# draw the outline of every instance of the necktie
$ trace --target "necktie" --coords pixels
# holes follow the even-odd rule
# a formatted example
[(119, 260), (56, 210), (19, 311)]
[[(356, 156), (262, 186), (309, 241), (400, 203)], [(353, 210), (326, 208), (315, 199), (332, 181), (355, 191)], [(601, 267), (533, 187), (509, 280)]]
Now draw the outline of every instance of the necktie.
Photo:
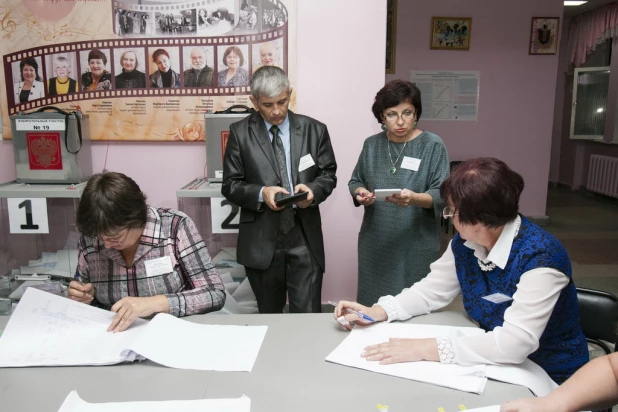
[[(275, 124), (269, 129), (273, 136), (272, 143), (279, 169), (280, 176), (282, 180), (282, 187), (286, 188), (293, 195), (293, 190), (289, 185), (289, 181), (287, 169), (285, 151), (282, 140), (279, 135), (280, 130)], [(281, 216), (279, 230), (282, 234), (287, 234), (295, 224), (294, 219), (294, 213), (292, 208), (288, 207), (281, 212)]]

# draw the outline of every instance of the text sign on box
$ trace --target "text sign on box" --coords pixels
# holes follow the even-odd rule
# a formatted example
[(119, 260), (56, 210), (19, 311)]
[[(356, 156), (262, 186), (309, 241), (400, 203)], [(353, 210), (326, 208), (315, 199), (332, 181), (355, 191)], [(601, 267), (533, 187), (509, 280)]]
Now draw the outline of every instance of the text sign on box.
[(49, 228), (47, 206), (47, 200), (44, 198), (7, 198), (10, 233), (17, 234), (45, 234), (49, 233)]
[(65, 131), (65, 119), (16, 119), (15, 121), (17, 131)]
[(222, 197), (213, 197), (210, 199), (211, 203), (211, 211), (212, 233), (238, 233), (240, 213), (240, 208)]

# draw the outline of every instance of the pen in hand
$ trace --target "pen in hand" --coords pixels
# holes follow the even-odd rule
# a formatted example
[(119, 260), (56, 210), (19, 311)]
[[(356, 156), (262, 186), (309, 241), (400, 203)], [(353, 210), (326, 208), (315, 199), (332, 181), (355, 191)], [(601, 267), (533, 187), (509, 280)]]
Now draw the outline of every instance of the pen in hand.
[[(370, 322), (375, 322), (375, 320), (369, 316), (357, 311), (353, 310), (349, 308), (343, 308), (347, 311), (351, 313), (355, 314), (361, 318)], [(339, 306), (336, 303), (332, 301), (328, 301), (328, 303), (335, 307)]]

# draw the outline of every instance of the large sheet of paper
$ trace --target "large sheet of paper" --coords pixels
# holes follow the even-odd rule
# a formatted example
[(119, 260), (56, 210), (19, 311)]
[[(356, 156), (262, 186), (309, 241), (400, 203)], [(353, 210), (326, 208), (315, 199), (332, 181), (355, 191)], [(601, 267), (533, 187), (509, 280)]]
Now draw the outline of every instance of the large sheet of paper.
[(469, 392), (481, 394), (484, 390), (487, 378), (528, 387), (536, 396), (545, 396), (558, 386), (541, 367), (528, 359), (519, 365), (482, 365), (467, 367), (456, 365), (446, 365), (436, 362), (412, 362), (389, 365), (381, 365), (377, 362), (370, 362), (359, 356), (367, 346), (388, 341), (390, 337), (411, 338), (426, 338), (454, 336), (471, 336), (485, 334), (483, 330), (476, 328), (465, 328), (448, 326), (380, 323), (369, 327), (361, 328), (355, 328), (350, 334), (325, 360), (329, 361), (381, 373), (429, 383)]
[(487, 380), (485, 376), (485, 365), (466, 367), (458, 365), (424, 361), (386, 365), (381, 365), (377, 362), (369, 361), (361, 357), (365, 347), (375, 344), (386, 342), (392, 337), (403, 338), (432, 338), (449, 335), (454, 329), (466, 335), (482, 334), (484, 332), (477, 328), (455, 328), (446, 326), (430, 325), (396, 324), (379, 323), (368, 327), (352, 329), (348, 337), (325, 359), (328, 361), (380, 373), (433, 384), (463, 391), (482, 394), (485, 388)]
[(110, 312), (32, 288), (28, 288), (0, 338), (0, 367), (91, 365), (105, 365), (146, 358), (169, 367), (187, 369), (227, 371), (251, 371), (266, 333), (268, 326), (202, 325), (188, 322), (166, 314), (158, 314), (149, 322), (139, 318), (127, 331), (116, 333), (106, 332), (115, 314)]
[(250, 412), (251, 403), (249, 398), (244, 395), (237, 399), (210, 399), (167, 401), (120, 402), (100, 403), (96, 404), (87, 402), (81, 399), (76, 391), (72, 391), (67, 397), (60, 408), (58, 412), (174, 412), (178, 411), (189, 412)]

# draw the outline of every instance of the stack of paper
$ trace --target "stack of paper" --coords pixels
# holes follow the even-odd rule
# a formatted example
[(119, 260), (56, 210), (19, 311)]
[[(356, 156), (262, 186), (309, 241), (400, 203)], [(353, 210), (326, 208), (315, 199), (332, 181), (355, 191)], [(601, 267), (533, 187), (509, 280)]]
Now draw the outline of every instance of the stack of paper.
[[(139, 318), (127, 331), (116, 333), (106, 332), (116, 314), (107, 311), (32, 288), (28, 288), (9, 321), (0, 339), (0, 367), (83, 365), (105, 365), (145, 358), (169, 367), (185, 369), (228, 371), (252, 371), (268, 326), (202, 325), (182, 320), (167, 314), (158, 314), (149, 322)], [(177, 342), (200, 342), (200, 344), (180, 349)]]
[(23, 266), (19, 269), (22, 275), (31, 274), (44, 274), (67, 278), (73, 278), (77, 268), (78, 254), (78, 250), (59, 250), (58, 252), (54, 253), (43, 252), (41, 259), (35, 260), (30, 260), (28, 266)]
[(86, 402), (80, 398), (76, 391), (72, 391), (67, 397), (60, 408), (58, 412), (174, 412), (178, 411), (189, 412), (250, 412), (251, 400), (245, 395), (237, 399), (208, 399), (192, 400), (170, 401), (157, 401), (127, 402), (119, 403), (115, 402), (94, 404)]
[(225, 271), (229, 272), (234, 279), (239, 280), (243, 280), (246, 276), (245, 270), (243, 266), (237, 262), (236, 252), (236, 248), (232, 247), (223, 247), (222, 249), (212, 260), (215, 265), (219, 271)]
[(235, 282), (229, 272), (223, 272), (219, 269), (220, 276), (224, 284), (226, 295), (226, 300), (223, 308), (219, 311), (213, 313), (220, 314), (249, 314), (258, 313), (258, 308), (256, 299), (253, 291), (250, 285), (248, 278), (246, 278), (241, 282)]
[(380, 323), (366, 327), (356, 327), (349, 335), (326, 359), (328, 361), (380, 373), (433, 384), (463, 391), (482, 394), (488, 378), (528, 387), (536, 396), (545, 396), (558, 386), (556, 385), (542, 368), (528, 359), (520, 365), (481, 365), (466, 367), (453, 364), (442, 364), (438, 362), (408, 362), (389, 365), (380, 365), (379, 362), (369, 361), (359, 356), (364, 352), (364, 348), (371, 345), (387, 342), (391, 337), (404, 338), (429, 338), (453, 336), (454, 334), (468, 336), (481, 335), (486, 332), (478, 328), (468, 328), (432, 325), (405, 324), (395, 323)]

